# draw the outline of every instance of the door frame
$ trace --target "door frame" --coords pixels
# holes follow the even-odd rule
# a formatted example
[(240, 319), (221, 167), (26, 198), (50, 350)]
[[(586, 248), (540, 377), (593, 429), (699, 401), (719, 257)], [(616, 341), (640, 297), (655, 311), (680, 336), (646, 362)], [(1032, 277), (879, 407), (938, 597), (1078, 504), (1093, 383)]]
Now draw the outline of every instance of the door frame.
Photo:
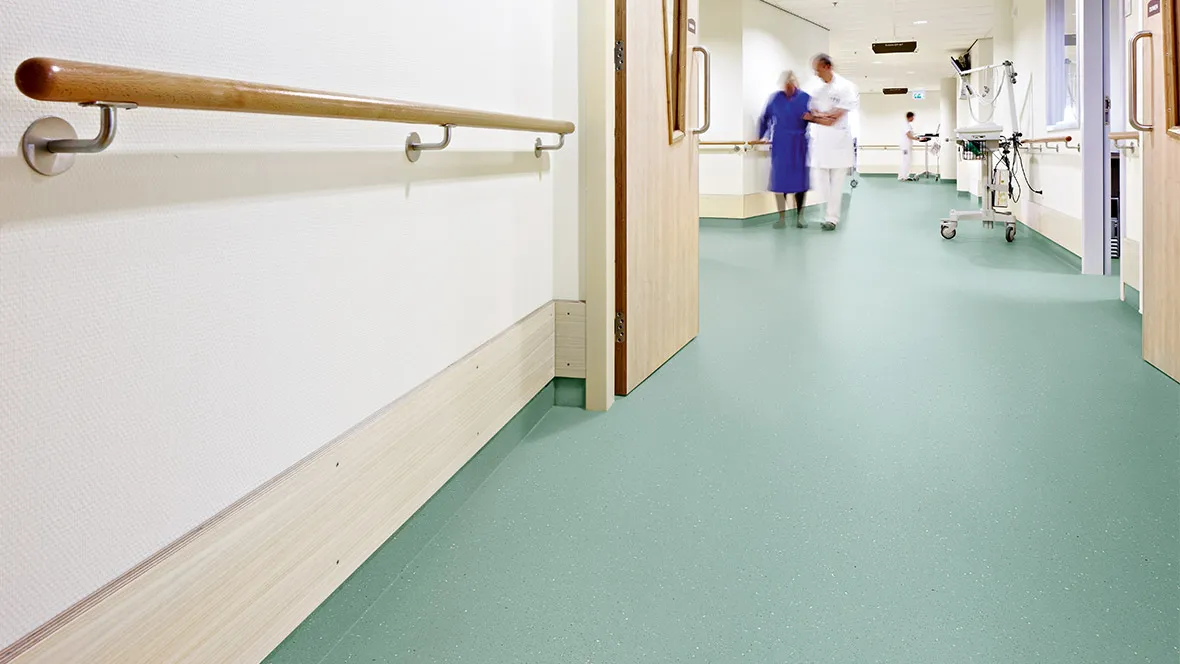
[(1080, 124), (1083, 185), (1082, 274), (1109, 275), (1112, 271), (1109, 242), (1112, 226), (1110, 204), (1111, 188), (1109, 126), (1106, 120), (1106, 102), (1110, 94), (1110, 59), (1109, 54), (1110, 14), (1108, 0), (1079, 0), (1081, 77), (1081, 95)]
[(616, 67), (615, 78), (615, 100), (614, 191), (614, 216), (615, 256), (614, 299), (615, 305), (614, 326), (614, 356), (613, 387), (615, 395), (625, 395), (627, 391), (627, 346), (624, 342), (626, 333), (625, 324), (628, 304), (626, 270), (628, 256), (627, 223), (628, 188), (627, 149), (628, 129), (627, 125), (628, 81), (628, 71), (625, 65), (627, 36), (627, 10), (628, 0), (606, 0), (604, 4), (614, 2), (614, 33), (616, 49), (622, 52), (623, 67)]
[(612, 3), (601, 0), (578, 0), (579, 136), (579, 212), (583, 241), (583, 296), (586, 302), (586, 410), (606, 411), (614, 404), (615, 310), (615, 112), (615, 9)]

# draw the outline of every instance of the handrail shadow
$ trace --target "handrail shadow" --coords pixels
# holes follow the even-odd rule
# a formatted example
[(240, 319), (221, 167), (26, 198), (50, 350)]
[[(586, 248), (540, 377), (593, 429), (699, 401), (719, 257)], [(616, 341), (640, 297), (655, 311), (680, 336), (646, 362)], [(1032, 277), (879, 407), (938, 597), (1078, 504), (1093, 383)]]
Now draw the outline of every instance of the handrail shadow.
[(412, 165), (398, 150), (316, 151), (249, 153), (150, 153), (108, 154), (100, 160), (81, 160), (66, 177), (46, 178), (30, 171), (20, 156), (0, 157), (0, 182), (6, 186), (0, 210), (0, 225), (94, 213), (234, 199), (255, 198), (310, 192), (403, 186), (408, 197), (415, 184), (501, 178), (535, 174), (540, 179), (551, 169), (548, 154), (537, 160), (532, 152), (484, 151), (434, 153)]

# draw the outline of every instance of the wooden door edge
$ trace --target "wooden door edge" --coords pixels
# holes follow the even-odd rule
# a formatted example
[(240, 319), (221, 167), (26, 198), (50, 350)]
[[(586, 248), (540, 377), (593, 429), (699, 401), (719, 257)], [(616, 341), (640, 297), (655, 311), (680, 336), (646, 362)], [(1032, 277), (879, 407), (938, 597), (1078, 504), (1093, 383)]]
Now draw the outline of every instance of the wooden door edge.
[(627, 69), (626, 64), (627, 0), (615, 0), (615, 41), (623, 46), (623, 67), (617, 69), (615, 79), (615, 307), (615, 394), (623, 396), (629, 393), (628, 385), (626, 329), (627, 297), (627, 119)]

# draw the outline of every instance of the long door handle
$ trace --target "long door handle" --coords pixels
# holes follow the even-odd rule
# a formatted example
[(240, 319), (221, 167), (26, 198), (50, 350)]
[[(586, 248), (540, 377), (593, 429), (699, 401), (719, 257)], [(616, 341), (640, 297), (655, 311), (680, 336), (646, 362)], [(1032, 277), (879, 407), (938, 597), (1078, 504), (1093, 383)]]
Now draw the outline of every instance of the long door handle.
[(694, 46), (692, 51), (701, 53), (703, 57), (704, 103), (704, 117), (703, 124), (692, 132), (695, 136), (707, 132), (711, 125), (711, 55), (708, 49), (702, 46)]
[(1140, 75), (1138, 43), (1143, 39), (1154, 37), (1150, 31), (1140, 31), (1130, 41), (1130, 70), (1129, 74), (1131, 85), (1129, 122), (1137, 131), (1149, 132), (1153, 130), (1153, 124), (1144, 124), (1139, 121), (1139, 79)]

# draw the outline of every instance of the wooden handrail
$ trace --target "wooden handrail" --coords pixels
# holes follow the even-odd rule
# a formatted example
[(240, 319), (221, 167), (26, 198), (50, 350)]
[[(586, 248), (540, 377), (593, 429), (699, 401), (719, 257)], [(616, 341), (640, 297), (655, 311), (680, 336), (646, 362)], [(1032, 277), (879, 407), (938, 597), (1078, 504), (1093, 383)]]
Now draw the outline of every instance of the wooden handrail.
[(539, 132), (565, 135), (575, 132), (575, 125), (571, 122), (431, 105), (387, 99), (349, 95), (222, 79), (153, 71), (39, 57), (26, 60), (16, 70), (15, 79), (18, 89), (27, 96), (42, 101), (86, 103), (91, 102), (129, 103), (144, 107), (334, 118)]
[(1068, 143), (1072, 141), (1074, 137), (1066, 135), (1068, 136), (1059, 136), (1028, 139), (1023, 139), (1019, 142), (1026, 145), (1037, 144), (1064, 143)]
[(771, 141), (758, 139), (760, 140), (736, 141), (700, 141), (699, 145), (704, 146), (734, 146), (757, 145), (769, 145)]
[[(900, 145), (892, 144), (858, 144), (857, 149), (860, 150), (901, 150)], [(912, 148), (919, 149), (924, 149), (930, 147), (925, 143), (915, 143)]]
[(1126, 132), (1109, 132), (1109, 138), (1116, 141), (1123, 140), (1139, 140), (1139, 132), (1133, 131)]
[[(701, 141), (699, 145), (705, 147), (752, 147), (762, 145), (770, 145), (772, 141), (762, 140), (752, 140), (750, 141)], [(857, 149), (872, 150), (883, 150), (900, 149), (900, 145), (872, 144), (867, 144), (863, 145), (859, 145)], [(929, 147), (925, 142), (920, 143), (915, 143), (914, 148), (925, 149)]]

